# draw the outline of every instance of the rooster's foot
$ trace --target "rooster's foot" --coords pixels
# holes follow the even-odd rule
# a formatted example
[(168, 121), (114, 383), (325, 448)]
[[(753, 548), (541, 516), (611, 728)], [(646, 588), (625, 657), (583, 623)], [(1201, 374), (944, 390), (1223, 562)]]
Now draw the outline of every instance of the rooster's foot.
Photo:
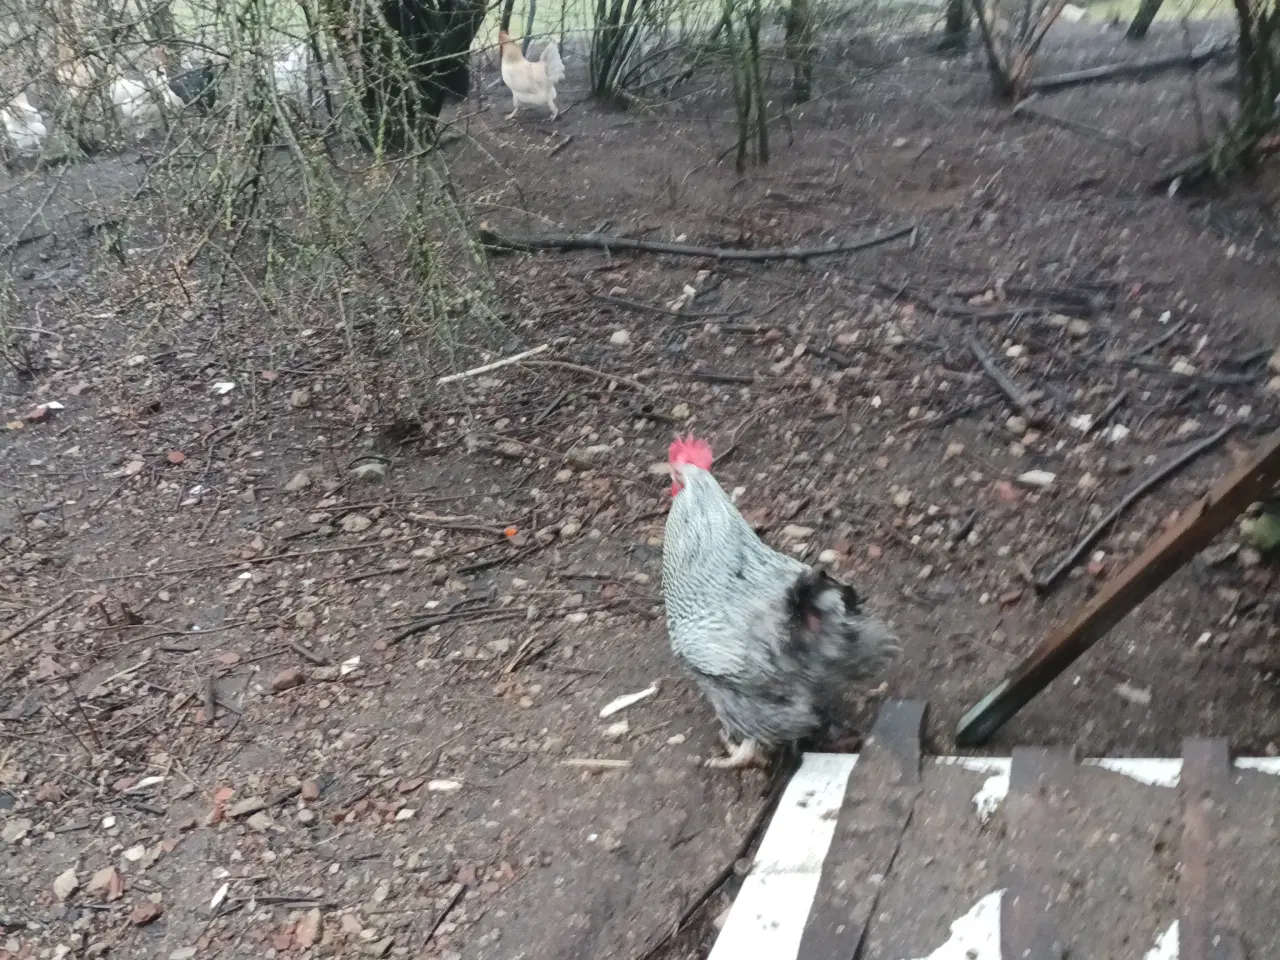
[(725, 734), (721, 734), (730, 750), (729, 756), (708, 759), (705, 763), (705, 767), (719, 769), (742, 769), (753, 766), (764, 766), (766, 757), (755, 740), (747, 738), (735, 747)]
[(519, 110), (513, 110), (510, 114), (505, 115), (505, 119), (509, 120), (515, 118)]

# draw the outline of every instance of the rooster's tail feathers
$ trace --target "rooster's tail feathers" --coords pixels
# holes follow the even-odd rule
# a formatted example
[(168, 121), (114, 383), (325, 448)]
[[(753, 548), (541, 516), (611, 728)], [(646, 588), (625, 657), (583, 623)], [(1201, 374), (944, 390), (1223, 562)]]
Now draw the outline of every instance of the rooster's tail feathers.
[(546, 65), (546, 74), (551, 83), (557, 83), (565, 77), (565, 70), (556, 41), (550, 40), (544, 49), (539, 60)]
[(901, 651), (894, 636), (884, 623), (864, 613), (861, 599), (852, 587), (839, 583), (821, 570), (809, 570), (798, 576), (788, 591), (786, 602), (791, 622), (791, 641), (831, 669), (854, 676), (870, 676)]

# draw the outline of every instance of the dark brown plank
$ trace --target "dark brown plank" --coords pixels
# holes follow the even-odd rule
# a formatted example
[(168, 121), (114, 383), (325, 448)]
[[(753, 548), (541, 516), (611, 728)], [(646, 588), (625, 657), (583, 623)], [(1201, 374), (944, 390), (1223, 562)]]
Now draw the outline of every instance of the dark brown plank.
[(1179, 960), (1245, 960), (1244, 946), (1240, 936), (1232, 888), (1238, 877), (1229, 871), (1218, 838), (1222, 831), (1224, 812), (1233, 799), (1233, 777), (1227, 740), (1189, 740), (1184, 743), (1182, 772), (1180, 779), (1183, 802), (1182, 867), (1178, 889), (1179, 935)]
[(1001, 955), (1026, 960), (1062, 960), (1068, 953), (1072, 917), (1065, 916), (1061, 899), (1063, 884), (1057, 868), (1072, 834), (1063, 827), (1069, 818), (1064, 806), (1078, 802), (1071, 794), (1076, 772), (1074, 758), (1067, 749), (1018, 748), (1013, 751), (1009, 790), (1005, 805), (1009, 833), (1005, 893), (1001, 914)]
[(920, 788), (920, 744), (926, 706), (920, 701), (890, 701), (884, 704), (851, 776), (796, 960), (853, 960), (857, 957), (880, 890), (890, 874)]
[(1280, 430), (1266, 439), (1251, 458), (1220, 480), (1202, 499), (1188, 507), (1179, 521), (1152, 542), (1144, 552), (1108, 582), (1075, 618), (1054, 632), (960, 720), (955, 739), (960, 746), (979, 746), (1148, 596), (1225, 529), (1252, 503), (1264, 498), (1280, 480)]

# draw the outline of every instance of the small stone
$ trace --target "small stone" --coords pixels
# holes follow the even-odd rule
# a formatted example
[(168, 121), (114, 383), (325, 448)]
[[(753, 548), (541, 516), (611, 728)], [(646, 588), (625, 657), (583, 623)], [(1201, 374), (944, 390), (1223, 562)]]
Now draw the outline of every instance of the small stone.
[(53, 891), (56, 898), (60, 901), (64, 901), (70, 897), (79, 886), (79, 881), (74, 868), (70, 868), (54, 878)]
[(802, 540), (811, 536), (814, 532), (814, 528), (791, 524), (784, 526), (781, 532), (783, 537), (792, 540)]
[(312, 802), (318, 799), (320, 795), (320, 791), (318, 785), (313, 781), (309, 780), (302, 783), (300, 791), (300, 795), (303, 800), (308, 802)]
[(949, 443), (944, 453), (944, 461), (950, 460), (962, 454), (965, 449), (965, 444), (957, 442)]
[(1275, 393), (1280, 392), (1280, 376), (1276, 376), (1269, 380), (1266, 388), (1268, 392)]
[(363, 514), (357, 513), (350, 513), (343, 517), (340, 525), (343, 531), (347, 533), (357, 533), (362, 532), (368, 529), (372, 526), (372, 520)]
[(1073, 318), (1067, 322), (1066, 327), (1067, 332), (1071, 337), (1082, 338), (1088, 335), (1090, 331), (1090, 324), (1083, 319)]
[(295, 493), (307, 489), (312, 483), (312, 478), (310, 474), (307, 470), (302, 470), (295, 474), (286, 484), (284, 488), (286, 492)]
[(23, 818), (16, 818), (6, 823), (0, 833), (0, 839), (7, 843), (14, 844), (20, 843), (27, 835), (33, 827), (33, 821)]
[(187, 946), (175, 949), (169, 955), (169, 960), (193, 960), (197, 955), (197, 948), (193, 946)]
[(1052, 472), (1040, 470), (1033, 470), (1025, 472), (1017, 477), (1017, 481), (1024, 486), (1035, 488), (1046, 488), (1052, 485), (1056, 479), (1056, 475)]
[(1005, 425), (1007, 430), (1011, 433), (1017, 436), (1021, 436), (1026, 433), (1028, 426), (1027, 422), (1022, 416), (1013, 415), (1007, 419)]
[(901, 489), (894, 493), (891, 499), (893, 504), (896, 508), (903, 509), (909, 506), (913, 499), (913, 495), (911, 491), (906, 489)]
[(144, 901), (134, 906), (129, 915), (129, 922), (136, 927), (140, 927), (148, 925), (159, 919), (164, 913), (163, 905), (150, 901)]
[(617, 740), (626, 735), (629, 731), (629, 723), (624, 719), (609, 725), (604, 731), (604, 736), (608, 739), (613, 740)]
[(1175, 359), (1171, 366), (1171, 371), (1175, 374), (1181, 376), (1194, 376), (1196, 373), (1196, 367), (1184, 358), (1179, 357)]
[(291, 667), (280, 671), (272, 678), (272, 689), (276, 692), (282, 692), (299, 686), (305, 682), (306, 675), (300, 668)]
[(610, 343), (614, 345), (625, 345), (629, 343), (631, 339), (630, 333), (624, 329), (618, 329), (610, 336)]
[(1216, 566), (1224, 563), (1237, 555), (1242, 546), (1238, 543), (1232, 542), (1227, 542), (1210, 546), (1201, 552), (1200, 556), (1205, 565)]
[(684, 420), (688, 419), (691, 413), (689, 405), (685, 403), (680, 403), (673, 406), (671, 410), (671, 416), (677, 420)]
[(1126, 682), (1120, 682), (1116, 688), (1116, 693), (1122, 698), (1136, 705), (1143, 706), (1149, 706), (1153, 697), (1149, 688), (1138, 688)]
[(1176, 430), (1176, 435), (1180, 437), (1188, 436), (1197, 432), (1200, 426), (1197, 420), (1193, 419), (1189, 419), (1181, 423)]
[(818, 557), (819, 563), (830, 565), (835, 563), (840, 556), (836, 550), (828, 548), (821, 551)]
[(578, 522), (571, 520), (562, 524), (559, 532), (561, 537), (566, 539), (571, 538), (580, 532), (581, 526)]
[(266, 832), (272, 825), (272, 820), (269, 814), (264, 811), (258, 811), (247, 818), (246, 823), (248, 827), (256, 832)]
[(1243, 546), (1238, 550), (1236, 557), (1238, 564), (1243, 568), (1248, 569), (1256, 567), (1260, 564), (1262, 560), (1261, 553), (1253, 547)]
[(317, 820), (317, 816), (315, 812), (308, 808), (304, 808), (296, 812), (296, 819), (300, 824), (309, 825), (313, 823)]
[(314, 945), (319, 938), (322, 920), (321, 913), (318, 908), (312, 908), (298, 922), (294, 931), (294, 940), (301, 949), (308, 949)]
[(237, 819), (265, 809), (266, 803), (262, 797), (254, 796), (240, 801), (232, 806), (227, 812), (227, 816), (232, 819)]
[(301, 388), (293, 391), (290, 398), (290, 405), (296, 409), (302, 409), (310, 406), (312, 401), (311, 391), (306, 388)]

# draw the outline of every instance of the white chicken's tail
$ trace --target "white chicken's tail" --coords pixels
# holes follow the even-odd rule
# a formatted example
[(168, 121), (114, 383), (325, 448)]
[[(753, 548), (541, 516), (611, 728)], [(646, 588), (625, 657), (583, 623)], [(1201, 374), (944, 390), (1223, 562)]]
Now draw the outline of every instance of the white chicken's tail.
[(547, 78), (553, 84), (558, 83), (565, 77), (565, 70), (556, 41), (551, 39), (546, 46), (540, 56), (539, 61), (545, 65)]

